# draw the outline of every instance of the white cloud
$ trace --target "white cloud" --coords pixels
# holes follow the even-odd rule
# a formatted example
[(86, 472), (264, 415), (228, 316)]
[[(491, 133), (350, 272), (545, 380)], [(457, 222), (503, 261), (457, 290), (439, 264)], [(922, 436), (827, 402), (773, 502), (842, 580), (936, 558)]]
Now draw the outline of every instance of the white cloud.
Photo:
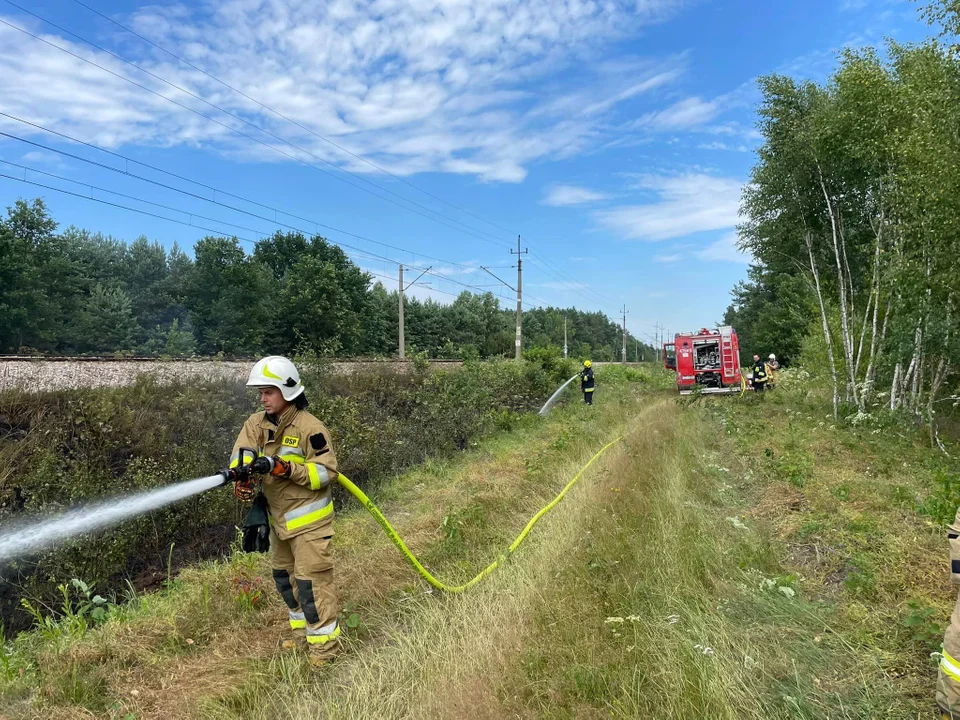
[(745, 263), (750, 263), (750, 255), (739, 250), (737, 246), (738, 237), (736, 231), (725, 235), (701, 250), (694, 253), (699, 259), (707, 261), (727, 261)]
[(681, 101), (663, 110), (645, 114), (635, 121), (634, 126), (663, 131), (672, 131), (685, 130), (702, 125), (712, 120), (720, 113), (720, 100), (705, 101), (697, 97), (692, 97)]
[(664, 263), (672, 263), (680, 261), (684, 258), (683, 254), (679, 253), (673, 254), (659, 254), (654, 256), (653, 259), (655, 262)]
[(552, 186), (547, 192), (541, 204), (552, 206), (568, 206), (585, 204), (607, 199), (609, 195), (578, 186), (561, 184)]
[[(682, 71), (683, 57), (658, 62), (634, 60), (628, 73), (601, 59), (610, 44), (635, 35), (645, 26), (665, 20), (684, 0), (612, 0), (600, 3), (589, 0), (465, 0), (458, 2), (439, 0), (304, 3), (300, 0), (200, 0), (192, 4), (147, 5), (125, 20), (141, 33), (312, 130), (400, 175), (431, 171), (471, 174), (488, 181), (517, 182), (526, 177), (526, 166), (537, 159), (570, 156), (598, 142), (605, 117), (615, 106), (673, 81)], [(204, 119), (5, 26), (0, 26), (0, 76), (5, 77), (5, 111), (101, 145), (205, 146), (241, 159), (289, 161)], [(111, 33), (99, 42), (123, 42), (123, 55), (320, 157), (361, 173), (374, 169), (315, 136), (285, 122), (205, 76), (138, 43)], [(82, 44), (50, 35), (43, 37), (235, 128), (256, 135), (254, 130)], [(0, 126), (31, 133), (9, 120)], [(563, 93), (572, 84), (588, 90)]]
[(738, 180), (701, 174), (690, 174), (675, 177), (641, 176), (636, 187), (656, 193), (656, 201), (647, 204), (622, 206), (597, 212), (593, 214), (600, 224), (624, 238), (658, 241), (704, 231), (732, 228), (737, 223), (742, 183)]
[(746, 127), (741, 124), (734, 121), (730, 121), (717, 125), (710, 126), (704, 129), (707, 133), (718, 135), (737, 136), (748, 142), (751, 141), (759, 141), (763, 139), (762, 135), (756, 128), (750, 127)]
[(714, 141), (709, 143), (702, 143), (698, 145), (698, 149), (707, 150), (740, 152), (749, 152), (749, 148), (745, 145), (733, 145), (718, 141)]

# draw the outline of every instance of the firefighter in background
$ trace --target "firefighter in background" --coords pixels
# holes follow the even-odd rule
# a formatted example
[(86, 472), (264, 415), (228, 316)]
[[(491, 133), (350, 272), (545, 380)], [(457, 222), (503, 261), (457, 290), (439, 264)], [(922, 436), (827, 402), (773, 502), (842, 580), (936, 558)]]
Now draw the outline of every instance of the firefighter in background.
[[(945, 632), (936, 688), (936, 701), (942, 719), (960, 720), (960, 594), (950, 617), (950, 622)], [(951, 564), (951, 582), (955, 589), (960, 586), (960, 510), (958, 510), (953, 524), (947, 527), (947, 535), (949, 543)]]
[(588, 405), (592, 405), (593, 394), (595, 387), (594, 374), (591, 360), (588, 359), (583, 362), (583, 368), (580, 373), (580, 381), (581, 387), (584, 397), (584, 402)]
[(776, 375), (780, 367), (775, 354), (771, 353), (768, 358), (767, 364), (768, 372), (768, 376), (767, 389), (772, 389), (775, 387)]
[[(261, 359), (251, 370), (247, 386), (258, 387), (264, 411), (253, 414), (246, 420), (234, 446), (230, 466), (235, 469), (240, 462), (240, 447), (254, 448), (259, 456), (251, 466), (252, 475), (259, 479), (270, 514), (270, 543), (273, 549), (273, 576), (277, 590), (289, 610), (289, 623), (295, 637), (282, 643), (285, 649), (293, 649), (305, 641), (312, 665), (321, 666), (340, 651), (337, 599), (333, 582), (333, 562), (330, 550), (332, 536), (333, 504), (330, 484), (338, 476), (337, 465), (328, 429), (306, 409), (308, 403), (295, 365), (285, 357), (271, 356)], [(242, 500), (253, 500), (253, 477), (235, 483), (235, 494)]]
[(769, 369), (766, 363), (760, 359), (759, 354), (754, 354), (753, 359), (754, 362), (752, 372), (752, 382), (754, 390), (758, 392), (763, 392), (769, 377)]

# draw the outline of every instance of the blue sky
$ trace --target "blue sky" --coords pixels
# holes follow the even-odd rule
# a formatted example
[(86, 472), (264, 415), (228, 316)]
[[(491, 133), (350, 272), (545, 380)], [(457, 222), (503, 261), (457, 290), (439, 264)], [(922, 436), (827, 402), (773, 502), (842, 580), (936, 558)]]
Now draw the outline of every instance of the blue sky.
[[(204, 188), (0, 116), (1, 131), (246, 210), (246, 214), (8, 138), (0, 138), (0, 173), (178, 219), (182, 225), (0, 178), (0, 202), (5, 207), (19, 197), (44, 196), (57, 220), (131, 240), (141, 235), (187, 248), (207, 233), (196, 224), (255, 240), (284, 223), (356, 247), (348, 251), (361, 266), (388, 279), (396, 277), (396, 265), (375, 255), (433, 272), (410, 292), (448, 302), (464, 283), (493, 290), (512, 307), (511, 291), (478, 268), (483, 264), (512, 285), (516, 277), (509, 251), (519, 232), (532, 253), (523, 266), (526, 301), (604, 310), (613, 318), (626, 303), (628, 328), (642, 337), (659, 321), (673, 332), (712, 324), (723, 315), (732, 285), (745, 276), (747, 261), (735, 248), (738, 196), (754, 159), (756, 78), (771, 71), (822, 80), (840, 47), (881, 43), (885, 35), (906, 42), (927, 35), (913, 2), (891, 0), (721, 1), (385, 0), (198, 0), (184, 2), (82, 1), (299, 124), (292, 124), (69, 0), (15, 0), (60, 30), (0, 0), (0, 20), (41, 37), (47, 44), (0, 22), (0, 111), (200, 183)], [(236, 116), (231, 117), (157, 79), (177, 84)], [(67, 54), (63, 49), (102, 66), (114, 75)], [(148, 76), (106, 51), (154, 73)], [(224, 196), (230, 192), (261, 205)]]

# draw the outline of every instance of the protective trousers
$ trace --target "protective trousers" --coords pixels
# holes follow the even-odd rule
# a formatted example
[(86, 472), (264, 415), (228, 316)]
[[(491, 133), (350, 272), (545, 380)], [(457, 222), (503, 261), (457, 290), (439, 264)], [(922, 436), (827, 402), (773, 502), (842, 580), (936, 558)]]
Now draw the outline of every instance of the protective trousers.
[(280, 540), (274, 531), (271, 538), (273, 550), (273, 576), (277, 589), (289, 610), (290, 627), (296, 631), (304, 630), (311, 654), (319, 658), (333, 658), (340, 650), (340, 628), (337, 621), (338, 608), (336, 594), (333, 582), (333, 561), (330, 552), (330, 526), (326, 525), (292, 537), (287, 540)]
[(593, 393), (594, 392), (592, 388), (583, 390), (584, 398), (584, 402), (589, 405), (592, 405)]
[[(960, 595), (951, 615), (950, 623), (945, 633), (942, 655), (939, 667), (936, 696), (937, 705), (945, 715), (953, 720), (960, 720)], [(960, 509), (958, 509), (954, 523), (947, 528), (951, 560), (951, 581), (955, 587), (960, 585)]]

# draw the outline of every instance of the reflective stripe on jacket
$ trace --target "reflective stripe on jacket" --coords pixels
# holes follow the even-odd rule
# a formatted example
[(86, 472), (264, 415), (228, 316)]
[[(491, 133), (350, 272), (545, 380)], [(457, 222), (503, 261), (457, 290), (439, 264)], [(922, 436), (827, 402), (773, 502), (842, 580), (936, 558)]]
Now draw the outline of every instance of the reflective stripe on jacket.
[(334, 509), (330, 483), (337, 477), (337, 464), (328, 429), (310, 413), (292, 406), (279, 418), (270, 418), (262, 411), (247, 418), (234, 446), (230, 467), (235, 467), (239, 460), (239, 447), (254, 448), (260, 455), (277, 456), (290, 463), (290, 478), (267, 476), (263, 478), (263, 490), (269, 506), (272, 526), (282, 541), (316, 527), (329, 524), (331, 534)]
[(768, 378), (768, 368), (765, 363), (758, 361), (753, 365), (753, 382), (765, 382)]
[(592, 368), (585, 368), (580, 372), (581, 384), (581, 389), (585, 392), (592, 392), (594, 389), (594, 373)]

